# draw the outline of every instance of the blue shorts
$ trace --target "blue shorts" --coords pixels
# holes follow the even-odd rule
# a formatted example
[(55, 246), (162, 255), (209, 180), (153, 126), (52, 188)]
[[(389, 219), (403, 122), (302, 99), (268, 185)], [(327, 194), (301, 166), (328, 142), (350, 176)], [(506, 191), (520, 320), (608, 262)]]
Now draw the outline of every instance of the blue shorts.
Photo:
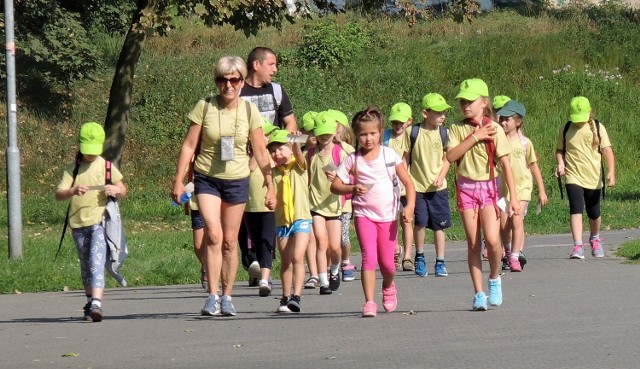
[(249, 177), (235, 180), (225, 180), (207, 176), (198, 172), (195, 172), (194, 179), (195, 195), (204, 194), (213, 195), (220, 198), (223, 202), (232, 204), (245, 203), (248, 201), (249, 193)]
[(448, 189), (438, 191), (422, 193), (416, 191), (415, 218), (415, 225), (433, 230), (443, 230), (452, 226), (448, 195)]
[(305, 233), (310, 234), (312, 229), (312, 220), (306, 219), (298, 219), (300, 220), (295, 220), (291, 226), (283, 226), (277, 227), (276, 232), (277, 237), (282, 238), (287, 238), (294, 234), (299, 233)]

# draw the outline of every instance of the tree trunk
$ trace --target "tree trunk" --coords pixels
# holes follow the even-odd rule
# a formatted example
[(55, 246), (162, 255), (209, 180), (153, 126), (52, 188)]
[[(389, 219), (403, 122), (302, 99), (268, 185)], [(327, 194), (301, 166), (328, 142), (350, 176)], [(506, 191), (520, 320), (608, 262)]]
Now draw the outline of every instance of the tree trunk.
[(136, 12), (133, 18), (117, 62), (116, 69), (110, 91), (109, 101), (105, 125), (106, 137), (103, 156), (117, 165), (121, 159), (128, 123), (131, 104), (135, 71), (144, 44), (146, 33), (146, 27), (140, 25), (141, 17), (148, 16), (153, 13), (158, 0), (138, 0)]

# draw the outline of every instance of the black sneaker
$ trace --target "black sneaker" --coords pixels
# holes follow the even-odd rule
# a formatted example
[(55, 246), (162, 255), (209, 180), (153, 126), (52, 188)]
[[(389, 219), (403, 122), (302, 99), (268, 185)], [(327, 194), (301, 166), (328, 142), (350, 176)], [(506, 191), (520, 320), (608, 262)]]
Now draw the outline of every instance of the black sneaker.
[(300, 301), (300, 296), (296, 295), (292, 295), (288, 301), (287, 305), (286, 305), (290, 311), (296, 313), (300, 312), (301, 308)]
[(277, 308), (276, 312), (279, 313), (290, 313), (291, 311), (288, 306), (289, 298), (290, 297), (284, 296), (283, 296), (280, 301), (279, 307)]
[(507, 257), (506, 256), (502, 258), (502, 270), (505, 271), (510, 271), (510, 268)]
[(328, 295), (332, 294), (332, 290), (329, 285), (320, 285), (320, 287), (319, 291), (320, 295)]
[(340, 286), (340, 278), (339, 274), (334, 275), (330, 273), (329, 274), (329, 285), (331, 290), (333, 291), (337, 291)]
[(523, 253), (521, 252), (520, 252), (518, 257), (518, 261), (519, 261), (522, 268), (524, 268), (524, 267), (527, 262), (527, 261)]
[(84, 315), (83, 320), (87, 322), (91, 322), (92, 321), (91, 314), (91, 303), (89, 302), (87, 302), (83, 308)]
[(90, 317), (93, 322), (101, 322), (103, 317), (101, 307), (99, 307), (95, 305), (91, 305), (90, 310)]

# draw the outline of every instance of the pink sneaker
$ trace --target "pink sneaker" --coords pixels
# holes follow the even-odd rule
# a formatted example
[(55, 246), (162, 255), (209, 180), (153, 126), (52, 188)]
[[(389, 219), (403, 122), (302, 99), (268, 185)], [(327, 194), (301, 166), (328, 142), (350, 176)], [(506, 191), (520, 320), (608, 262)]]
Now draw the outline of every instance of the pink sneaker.
[(376, 317), (377, 313), (377, 304), (373, 301), (368, 301), (364, 304), (362, 312), (362, 317)]
[(592, 250), (591, 252), (593, 257), (600, 258), (604, 257), (604, 251), (602, 245), (602, 240), (599, 238), (595, 238), (597, 239), (592, 239), (589, 241), (591, 246)]
[(511, 272), (521, 272), (522, 270), (521, 264), (520, 263), (518, 257), (509, 257), (508, 260), (509, 267)]
[(389, 288), (383, 288), (383, 307), (386, 312), (394, 312), (397, 307), (397, 291), (395, 286), (395, 282), (393, 282)]

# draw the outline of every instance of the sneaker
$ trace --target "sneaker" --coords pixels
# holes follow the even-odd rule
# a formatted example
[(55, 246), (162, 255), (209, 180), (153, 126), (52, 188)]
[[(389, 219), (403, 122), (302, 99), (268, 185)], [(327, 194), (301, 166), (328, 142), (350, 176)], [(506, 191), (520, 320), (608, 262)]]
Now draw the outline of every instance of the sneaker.
[(394, 260), (395, 270), (398, 271), (402, 270), (402, 261), (401, 256), (398, 252), (398, 254), (394, 254)]
[(101, 322), (103, 318), (103, 313), (101, 307), (92, 304), (90, 308), (90, 317), (92, 321), (93, 322)]
[(208, 292), (209, 290), (208, 281), (208, 277), (206, 271), (206, 270), (203, 266), (201, 269), (201, 285), (204, 290)]
[(261, 280), (259, 283), (259, 296), (262, 297), (266, 297), (270, 295), (272, 288), (271, 284), (266, 280)]
[(221, 315), (226, 316), (235, 316), (236, 314), (236, 310), (233, 304), (232, 305), (232, 300), (231, 296), (226, 295), (222, 295), (224, 296), (221, 296), (221, 300), (220, 305)]
[(416, 255), (414, 263), (415, 263), (415, 274), (420, 277), (427, 277), (426, 260), (424, 254), (422, 255)]
[(290, 299), (288, 301), (287, 306), (290, 311), (296, 313), (300, 312), (301, 308), (300, 301), (300, 296), (296, 295), (292, 295)]
[(259, 286), (259, 281), (261, 277), (260, 265), (257, 261), (253, 261), (250, 265), (247, 271), (248, 271), (249, 277), (249, 287), (255, 287)]
[(337, 291), (340, 286), (340, 277), (338, 274), (334, 275), (330, 273), (329, 274), (329, 285), (331, 290), (333, 291)]
[(201, 311), (201, 315), (204, 316), (217, 316), (221, 315), (220, 301), (217, 295), (209, 295), (205, 302), (205, 304)]
[(415, 269), (413, 261), (409, 259), (404, 259), (402, 262), (402, 270), (405, 271), (414, 271)]
[(314, 289), (318, 287), (319, 283), (319, 281), (317, 277), (314, 277), (312, 276), (305, 282), (304, 287), (306, 289)]
[(518, 260), (522, 269), (523, 269), (525, 265), (527, 262), (527, 260), (524, 255), (521, 251), (518, 257)]
[(341, 268), (342, 274), (342, 281), (348, 282), (349, 281), (353, 281), (355, 278), (355, 272), (356, 268), (353, 264), (349, 263), (350, 264), (342, 264)]
[(502, 258), (502, 270), (505, 271), (509, 271), (510, 269), (508, 258), (506, 256)]
[(448, 271), (447, 273), (446, 265), (444, 261), (439, 261), (435, 263), (434, 269), (434, 273), (436, 277), (444, 277), (448, 276)]
[(583, 245), (574, 245), (572, 251), (570, 255), (570, 259), (584, 259), (584, 249)]
[(386, 312), (392, 312), (396, 310), (397, 304), (397, 290), (393, 281), (391, 286), (387, 288), (383, 288), (383, 307)]
[(83, 310), (84, 317), (83, 315), (83, 320), (87, 322), (91, 322), (92, 321), (91, 314), (91, 304), (92, 303), (88, 302), (84, 305)]
[(496, 280), (489, 279), (489, 294), (488, 301), (490, 305), (495, 306), (500, 306), (503, 300), (502, 295), (501, 283), (501, 279), (497, 278)]
[(319, 291), (320, 295), (331, 295), (333, 291), (332, 290), (329, 285), (319, 285), (320, 289)]
[(363, 317), (376, 317), (377, 313), (377, 304), (373, 301), (368, 301), (363, 305), (362, 316)]
[(485, 293), (483, 292), (479, 292), (475, 294), (473, 301), (472, 309), (475, 311), (487, 311), (487, 297)]
[(289, 297), (285, 296), (283, 296), (280, 301), (279, 307), (277, 308), (276, 312), (281, 313), (290, 313), (291, 311), (288, 306)]
[(602, 239), (598, 238), (589, 241), (592, 249), (591, 253), (593, 257), (600, 258), (604, 257), (604, 250), (602, 246)]
[(518, 258), (516, 257), (509, 257), (508, 260), (509, 267), (511, 272), (521, 272), (522, 270), (522, 268)]

